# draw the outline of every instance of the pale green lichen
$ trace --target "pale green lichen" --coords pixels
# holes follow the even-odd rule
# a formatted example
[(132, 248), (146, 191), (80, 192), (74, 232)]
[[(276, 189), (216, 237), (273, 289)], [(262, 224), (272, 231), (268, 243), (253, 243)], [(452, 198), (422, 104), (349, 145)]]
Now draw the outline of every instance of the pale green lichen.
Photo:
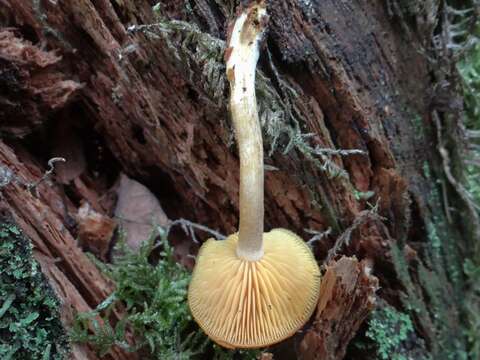
[(0, 226), (0, 358), (6, 360), (55, 360), (68, 359), (69, 348), (67, 338), (60, 320), (59, 307), (59, 302), (40, 270), (38, 264), (33, 258), (31, 245), (16, 225), (8, 221), (4, 221)]
[(375, 359), (384, 360), (407, 360), (409, 355), (406, 344), (409, 338), (414, 332), (413, 323), (408, 315), (397, 311), (391, 307), (387, 307), (373, 311), (368, 322), (368, 328), (365, 336), (373, 342), (373, 349), (376, 355)]
[(372, 360), (408, 360), (412, 359), (419, 360), (433, 360), (428, 351), (424, 342), (415, 331), (413, 320), (408, 314), (399, 311), (385, 303), (381, 302), (377, 308), (370, 315), (367, 321), (365, 335), (362, 340), (359, 339), (352, 344), (351, 351), (363, 355), (361, 358)]

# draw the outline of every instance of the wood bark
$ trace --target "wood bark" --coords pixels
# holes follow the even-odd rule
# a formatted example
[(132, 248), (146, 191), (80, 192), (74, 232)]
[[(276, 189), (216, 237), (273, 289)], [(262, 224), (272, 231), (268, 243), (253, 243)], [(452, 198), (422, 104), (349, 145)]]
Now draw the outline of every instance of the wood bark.
[(360, 263), (354, 258), (343, 257), (338, 261), (329, 265), (322, 280), (321, 291), (322, 295), (318, 304), (313, 325), (307, 332), (300, 346), (301, 359), (308, 360), (322, 359), (326, 360), (344, 358), (349, 341), (353, 338), (356, 332), (369, 313), (375, 306), (375, 293), (378, 287), (378, 280), (371, 275), (371, 268), (367, 261)]
[[(64, 303), (67, 327), (72, 307), (79, 311), (89, 310), (103, 300), (114, 287), (87, 258), (77, 242), (78, 210), (85, 202), (103, 217), (114, 218), (113, 185), (121, 172), (145, 184), (156, 195), (170, 220), (182, 217), (231, 234), (238, 226), (238, 160), (228, 116), (226, 82), (221, 54), (227, 28), (238, 2), (197, 0), (161, 2), (155, 15), (152, 1), (106, 0), (51, 1), (43, 0), (0, 0), (0, 128), (4, 136), (0, 144), (0, 161), (3, 172), (2, 201), (34, 244), (36, 257)], [(280, 0), (269, 3), (270, 24), (258, 72), (267, 166), (265, 189), (266, 228), (285, 227), (308, 239), (311, 230), (329, 233), (313, 244), (320, 263), (343, 252), (367, 262), (381, 283), (377, 296), (401, 310), (410, 311), (416, 332), (433, 355), (466, 348), (461, 334), (461, 249), (468, 241), (462, 216), (465, 206), (444, 174), (432, 112), (449, 113), (432, 102), (436, 87), (428, 57), (421, 51), (432, 35), (434, 24), (420, 17), (411, 19), (410, 33), (385, 1), (314, 1)], [(362, 315), (350, 309), (334, 318), (350, 327), (333, 328), (328, 305), (320, 300), (318, 313), (297, 353), (305, 358), (341, 359), (371, 307), (371, 291), (342, 300), (363, 304)], [(67, 162), (58, 174), (30, 191), (28, 185), (41, 180), (49, 157), (66, 156)], [(343, 277), (364, 285), (365, 262), (351, 266)], [(319, 149), (358, 149), (365, 153), (346, 156), (327, 155)], [(129, 359), (137, 356), (115, 349), (110, 358)], [(198, 245), (184, 238), (182, 247), (195, 254)], [(128, 27), (155, 23), (159, 26), (130, 32)], [(376, 203), (375, 216), (363, 216)], [(341, 278), (329, 286), (343, 287)], [(96, 359), (92, 352), (82, 358)]]

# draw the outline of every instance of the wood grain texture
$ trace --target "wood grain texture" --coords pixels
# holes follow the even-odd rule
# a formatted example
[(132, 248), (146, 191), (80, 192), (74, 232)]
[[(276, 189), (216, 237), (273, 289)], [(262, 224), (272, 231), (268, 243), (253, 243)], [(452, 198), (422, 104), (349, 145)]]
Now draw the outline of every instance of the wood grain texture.
[(343, 257), (329, 264), (323, 277), (320, 291), (322, 295), (317, 306), (312, 327), (306, 333), (300, 345), (300, 360), (311, 360), (320, 359), (325, 360), (342, 359), (345, 355), (348, 343), (355, 335), (364, 320), (376, 305), (376, 292), (378, 288), (378, 279), (371, 274), (370, 264), (366, 262), (360, 262), (355, 258)]

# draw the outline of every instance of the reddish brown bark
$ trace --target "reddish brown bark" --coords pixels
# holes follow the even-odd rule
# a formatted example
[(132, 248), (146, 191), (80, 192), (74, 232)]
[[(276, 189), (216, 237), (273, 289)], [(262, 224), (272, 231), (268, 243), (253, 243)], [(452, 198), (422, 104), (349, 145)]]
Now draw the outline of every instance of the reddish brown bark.
[(358, 329), (375, 305), (375, 294), (378, 288), (378, 280), (371, 275), (371, 269), (367, 262), (359, 262), (354, 258), (343, 257), (338, 261), (329, 265), (322, 280), (321, 291), (322, 296), (319, 301), (313, 325), (307, 332), (300, 346), (300, 358), (306, 360), (323, 359), (321, 360), (340, 359), (344, 357), (348, 343), (355, 336)]

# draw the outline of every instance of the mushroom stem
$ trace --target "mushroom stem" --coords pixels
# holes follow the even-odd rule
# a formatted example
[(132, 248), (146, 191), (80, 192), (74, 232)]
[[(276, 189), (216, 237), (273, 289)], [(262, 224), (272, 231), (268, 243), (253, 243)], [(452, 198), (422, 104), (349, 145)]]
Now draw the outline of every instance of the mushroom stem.
[(237, 141), (240, 159), (240, 212), (239, 237), (237, 249), (237, 254), (240, 258), (252, 261), (256, 261), (263, 258), (264, 187), (263, 150), (262, 134), (258, 116), (255, 89), (255, 72), (259, 54), (260, 43), (264, 32), (267, 19), (265, 1), (259, 1), (253, 3), (241, 13), (234, 24), (226, 54), (227, 75), (230, 85), (230, 108)]

